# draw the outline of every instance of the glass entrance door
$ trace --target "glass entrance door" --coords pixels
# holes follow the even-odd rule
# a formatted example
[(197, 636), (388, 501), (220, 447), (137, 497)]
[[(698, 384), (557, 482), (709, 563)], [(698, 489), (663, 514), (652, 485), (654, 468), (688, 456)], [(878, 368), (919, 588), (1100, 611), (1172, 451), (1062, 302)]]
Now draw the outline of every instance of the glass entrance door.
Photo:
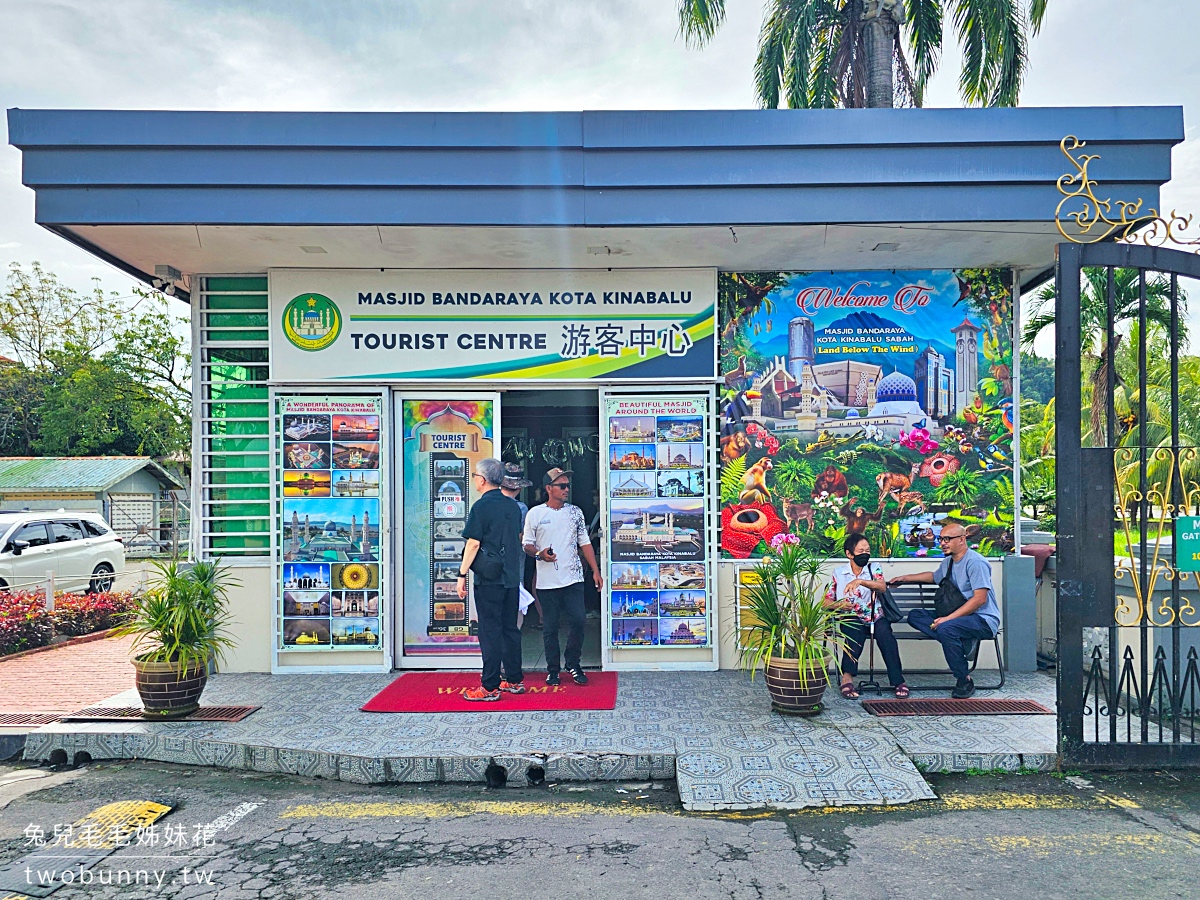
[(395, 656), (401, 668), (477, 668), (479, 651), (473, 592), (464, 600), (458, 596), (456, 579), (465, 543), (462, 534), (468, 512), (478, 497), (471, 480), (480, 459), (499, 456), (500, 394), (415, 392), (394, 394), (396, 490), (395, 494), (398, 577)]

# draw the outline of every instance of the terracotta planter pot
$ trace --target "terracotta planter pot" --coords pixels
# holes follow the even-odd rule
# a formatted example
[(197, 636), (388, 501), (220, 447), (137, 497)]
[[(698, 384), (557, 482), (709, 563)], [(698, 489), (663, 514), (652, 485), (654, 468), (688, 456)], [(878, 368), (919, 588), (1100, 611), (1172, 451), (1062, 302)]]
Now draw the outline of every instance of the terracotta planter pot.
[(135, 660), (136, 685), (144, 707), (143, 717), (155, 719), (167, 719), (181, 717), (198, 710), (200, 697), (206, 685), (208, 674), (208, 666), (193, 664), (185, 672), (181, 672), (177, 663), (158, 663)]
[(806, 674), (807, 684), (802, 684), (796, 660), (772, 659), (765, 671), (765, 679), (772, 702), (772, 709), (777, 712), (790, 715), (811, 716), (818, 714), (823, 708), (820, 701), (827, 684), (825, 673), (820, 667), (812, 667)]

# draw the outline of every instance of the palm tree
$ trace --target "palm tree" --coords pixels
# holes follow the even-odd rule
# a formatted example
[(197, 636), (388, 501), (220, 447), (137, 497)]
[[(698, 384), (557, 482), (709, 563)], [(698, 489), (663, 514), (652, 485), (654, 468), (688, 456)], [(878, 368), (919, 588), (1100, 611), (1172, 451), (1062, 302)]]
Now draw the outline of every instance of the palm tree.
[[(759, 103), (765, 108), (808, 108), (921, 106), (928, 81), (937, 70), (947, 12), (964, 54), (959, 93), (969, 105), (1016, 106), (1027, 62), (1027, 36), (1039, 32), (1049, 0), (768, 0), (760, 36), (754, 74)], [(678, 0), (680, 32), (689, 46), (701, 47), (711, 40), (726, 18), (725, 0)], [(905, 53), (905, 42), (913, 57), (911, 68)]]
[[(1103, 268), (1084, 268), (1080, 288), (1080, 321), (1081, 351), (1085, 359), (1095, 362), (1090, 377), (1092, 400), (1090, 407), (1090, 426), (1093, 446), (1104, 446), (1106, 442), (1105, 425), (1105, 403), (1093, 401), (1107, 395), (1109, 355), (1107, 343), (1108, 310), (1107, 297), (1107, 270)], [(1123, 337), (1119, 332), (1120, 328), (1139, 320), (1140, 292), (1138, 269), (1118, 268), (1113, 270), (1114, 296), (1114, 331), (1118, 350)], [(1055, 322), (1055, 286), (1051, 282), (1040, 290), (1031, 306), (1031, 314), (1022, 333), (1022, 342), (1029, 351), (1039, 335)], [(1166, 276), (1157, 275), (1146, 282), (1146, 317), (1148, 322), (1168, 333), (1171, 327), (1170, 296), (1170, 281)], [(1187, 338), (1182, 319), (1186, 306), (1186, 294), (1181, 288), (1178, 292), (1180, 319), (1178, 341), (1181, 346)]]

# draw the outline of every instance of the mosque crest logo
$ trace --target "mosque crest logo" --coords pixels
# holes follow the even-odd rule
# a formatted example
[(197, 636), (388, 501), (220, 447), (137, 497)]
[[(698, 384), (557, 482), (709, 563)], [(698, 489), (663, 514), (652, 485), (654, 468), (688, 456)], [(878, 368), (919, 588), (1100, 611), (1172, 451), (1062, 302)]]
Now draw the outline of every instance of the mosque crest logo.
[(293, 298), (285, 308), (283, 316), (284, 334), (293, 345), (305, 351), (321, 350), (333, 344), (341, 330), (342, 318), (337, 306), (329, 297), (314, 293), (306, 293)]

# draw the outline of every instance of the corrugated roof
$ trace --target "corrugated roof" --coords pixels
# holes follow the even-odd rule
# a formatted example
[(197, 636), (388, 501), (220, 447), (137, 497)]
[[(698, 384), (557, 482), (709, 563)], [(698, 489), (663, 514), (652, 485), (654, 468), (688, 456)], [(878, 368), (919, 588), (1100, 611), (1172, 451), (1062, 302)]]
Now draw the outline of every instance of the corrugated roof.
[(182, 488), (183, 484), (149, 457), (114, 456), (110, 457), (0, 457), (0, 492), (46, 491), (95, 492), (103, 491), (146, 467), (165, 487)]

